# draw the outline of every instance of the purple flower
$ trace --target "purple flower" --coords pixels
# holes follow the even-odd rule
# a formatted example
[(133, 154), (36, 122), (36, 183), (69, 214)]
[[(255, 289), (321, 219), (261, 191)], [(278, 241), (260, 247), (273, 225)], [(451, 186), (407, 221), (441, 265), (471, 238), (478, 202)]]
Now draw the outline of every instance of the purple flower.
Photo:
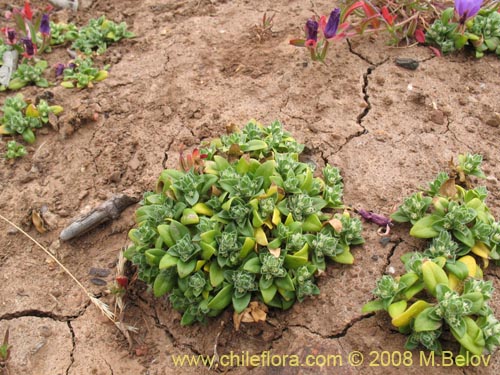
[(384, 226), (389, 225), (391, 224), (391, 220), (382, 215), (381, 215), (361, 209), (357, 211), (365, 220), (370, 221), (380, 226)]
[(51, 30), (50, 29), (49, 15), (47, 14), (43, 14), (41, 20), (39, 29), (40, 33), (44, 36), (48, 36), (49, 35)]
[(62, 75), (66, 66), (62, 63), (58, 63), (55, 67), (55, 71), (56, 77), (58, 77)]
[(14, 29), (11, 29), (7, 31), (7, 35), (9, 42), (9, 44), (14, 44), (16, 41), (16, 33)]
[(305, 45), (308, 46), (315, 47), (315, 46), (317, 42), (318, 32), (319, 23), (313, 19), (309, 19), (306, 23), (305, 29), (306, 33), (306, 40)]
[(33, 57), (36, 53), (36, 46), (35, 46), (30, 38), (23, 38), (21, 39), (24, 45), (25, 52), (23, 54), (24, 57), (29, 58)]
[(460, 19), (460, 23), (464, 24), (467, 19), (475, 16), (479, 11), (481, 7), (483, 0), (455, 0), (455, 9)]
[(7, 38), (7, 44), (12, 45), (16, 43), (17, 41), (17, 35), (15, 29), (8, 27), (3, 27), (1, 30), (5, 35)]
[(325, 38), (328, 39), (332, 38), (336, 35), (338, 28), (340, 20), (340, 10), (339, 8), (335, 8), (331, 13), (329, 18), (325, 25), (325, 17), (322, 17), (322, 20), (320, 20), (321, 25), (322, 23), (322, 28)]
[[(366, 220), (372, 222), (381, 227), (377, 232), (380, 235), (385, 236), (383, 235), (388, 235), (390, 232), (390, 226), (392, 226), (393, 225), (390, 218), (371, 212), (361, 209), (356, 212)], [(383, 230), (382, 226), (383, 227), (385, 228), (385, 232), (381, 231)]]

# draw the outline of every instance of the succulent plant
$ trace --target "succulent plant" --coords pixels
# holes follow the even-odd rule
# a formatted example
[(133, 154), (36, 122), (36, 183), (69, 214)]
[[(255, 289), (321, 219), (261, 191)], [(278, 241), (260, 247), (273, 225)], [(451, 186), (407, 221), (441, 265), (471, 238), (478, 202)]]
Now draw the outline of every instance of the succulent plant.
[(173, 308), (183, 313), (181, 324), (190, 324), (219, 314), (231, 304), (238, 314), (245, 310), (252, 299), (258, 299), (270, 306), (286, 309), (309, 296), (320, 294), (314, 279), (318, 269), (324, 270), (328, 259), (347, 264), (354, 262), (349, 246), (364, 243), (361, 234), (361, 222), (356, 218), (351, 218), (348, 212), (336, 212), (342, 205), (342, 179), (337, 168), (328, 165), (316, 178), (313, 166), (298, 160), (303, 148), (277, 121), (266, 127), (252, 120), (243, 129), (221, 137), (186, 156), (181, 155), (181, 170), (167, 169), (160, 174), (156, 191), (145, 194), (141, 207), (136, 211), (137, 227), (130, 231), (129, 236), (133, 243), (126, 252), (126, 257), (138, 266), (139, 278), (152, 285), (155, 296), (160, 297), (168, 292)]

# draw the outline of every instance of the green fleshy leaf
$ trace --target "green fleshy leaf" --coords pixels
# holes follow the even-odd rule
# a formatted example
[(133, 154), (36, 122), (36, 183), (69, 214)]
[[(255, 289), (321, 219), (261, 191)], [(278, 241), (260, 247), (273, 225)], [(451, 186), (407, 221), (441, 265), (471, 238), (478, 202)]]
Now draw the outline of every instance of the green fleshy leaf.
[(287, 275), (281, 278), (276, 278), (275, 277), (274, 282), (277, 287), (286, 291), (294, 291), (295, 289), (293, 282), (289, 274), (287, 274)]
[(233, 286), (231, 285), (227, 285), (217, 293), (217, 294), (208, 304), (208, 308), (218, 310), (222, 310), (228, 306), (231, 303), (233, 290)]
[(416, 316), (414, 323), (414, 331), (416, 332), (433, 331), (439, 329), (442, 325), (442, 321), (433, 319), (433, 314), (435, 307), (429, 307)]
[(362, 310), (361, 310), (363, 314), (369, 313), (381, 310), (384, 310), (384, 304), (382, 300), (378, 299), (369, 302), (364, 305), (363, 304)]
[(434, 214), (425, 216), (414, 224), (410, 231), (410, 235), (414, 237), (421, 238), (432, 238), (437, 236), (440, 233), (432, 227), (437, 222), (443, 218)]
[(216, 261), (212, 261), (210, 265), (209, 274), (210, 282), (213, 287), (217, 287), (223, 283), (224, 279), (224, 275), (222, 270)]
[(265, 289), (260, 289), (261, 294), (264, 301), (264, 303), (268, 304), (272, 301), (276, 294), (278, 289), (273, 283), (269, 288)]
[(198, 260), (194, 259), (188, 262), (183, 262), (179, 259), (177, 263), (177, 267), (178, 273), (180, 278), (184, 278), (190, 274), (194, 271), (196, 267), (197, 261)]
[(251, 293), (247, 293), (242, 297), (238, 298), (234, 296), (232, 298), (232, 302), (235, 312), (240, 313), (244, 311), (248, 306), (250, 302), (251, 298)]
[(174, 279), (176, 278), (171, 275), (173, 274), (169, 272), (161, 271), (156, 278), (153, 286), (153, 290), (155, 297), (160, 297), (167, 293), (171, 291), (175, 285), (176, 280)]
[(167, 253), (161, 259), (159, 265), (159, 269), (162, 270), (167, 269), (171, 267), (176, 266), (178, 262), (178, 258), (175, 257)]

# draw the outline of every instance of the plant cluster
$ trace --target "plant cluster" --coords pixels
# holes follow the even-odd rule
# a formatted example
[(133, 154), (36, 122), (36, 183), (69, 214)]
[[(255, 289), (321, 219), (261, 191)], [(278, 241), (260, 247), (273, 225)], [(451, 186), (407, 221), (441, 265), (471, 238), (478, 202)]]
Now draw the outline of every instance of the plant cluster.
[(334, 9), (327, 20), (327, 16), (321, 16), (318, 21), (314, 16), (307, 21), (305, 27), (305, 38), (293, 39), (289, 43), (295, 46), (308, 48), (313, 61), (325, 62), (329, 44), (354, 36), (384, 32), (390, 35), (389, 44), (400, 45), (403, 41), (407, 44), (414, 42), (427, 43), (431, 46), (436, 46), (441, 50), (431, 47), (436, 54), (453, 52), (459, 50), (468, 45), (475, 49), (477, 57), (482, 57), (487, 50), (500, 56), (500, 6), (497, 0), (455, 0), (455, 7), (446, 8), (446, 3), (436, 1), (394, 0), (359, 1), (353, 0), (345, 3), (342, 7)]
[(488, 304), (493, 292), (492, 282), (483, 280), (483, 273), (474, 256), (478, 256), (487, 268), (489, 260), (499, 261), (500, 223), (495, 220), (485, 202), (487, 191), (484, 187), (470, 188), (470, 176), (485, 177), (480, 168), (482, 160), (481, 155), (459, 155), (459, 164), (454, 168), (452, 174), (440, 173), (424, 192), (418, 192), (407, 198), (391, 217), (396, 222), (411, 223), (410, 235), (419, 238), (432, 239), (425, 251), (403, 254), (402, 259), (407, 273), (399, 277), (385, 275), (379, 280), (373, 293), (376, 299), (363, 306), (363, 312), (386, 310), (392, 318), (392, 323), (402, 333), (409, 335), (406, 344), (407, 350), (421, 346), (439, 354), (442, 350), (439, 338), (448, 329), (461, 346), (460, 355), (467, 355), (467, 351), (478, 356), (485, 350), (491, 353), (500, 343), (500, 324)]
[(62, 66), (63, 82), (60, 84), (64, 87), (69, 88), (78, 87), (76, 88), (92, 87), (93, 82), (98, 82), (104, 80), (108, 76), (107, 67), (100, 70), (93, 65), (92, 59), (88, 58), (78, 58), (66, 67)]
[[(37, 105), (25, 101), (22, 93), (5, 99), (4, 105), (0, 109), (4, 113), (0, 119), (0, 134), (7, 135), (20, 134), (26, 142), (31, 144), (35, 142), (35, 129), (40, 128), (49, 122), (49, 116), (52, 114), (57, 115), (63, 111), (63, 107), (55, 105), (51, 106), (44, 100), (40, 100)], [(18, 153), (21, 151), (15, 151)]]
[(324, 62), (330, 43), (358, 35), (370, 33), (387, 32), (391, 35), (391, 43), (397, 45), (404, 41), (408, 42), (414, 38), (416, 32), (422, 28), (421, 24), (425, 21), (425, 16), (436, 11), (431, 3), (408, 0), (398, 1), (347, 1), (343, 7), (334, 9), (328, 18), (323, 15), (317, 21), (314, 16), (305, 23), (305, 38), (290, 40), (291, 45), (302, 47), (307, 47), (310, 51), (312, 60)]
[(39, 60), (36, 64), (32, 65), (27, 63), (23, 63), (19, 65), (13, 75), (8, 87), (11, 90), (17, 90), (31, 84), (44, 88), (49, 87), (49, 82), (43, 76), (43, 74), (46, 69), (48, 64), (45, 60)]
[(9, 141), (7, 144), (7, 150), (5, 154), (5, 158), (8, 159), (12, 159), (19, 158), (25, 155), (26, 155), (27, 152), (24, 146), (20, 144), (15, 141)]
[(489, 7), (485, 6), (481, 9), (481, 0), (466, 3), (462, 0), (455, 1), (455, 9), (449, 8), (442, 12), (441, 16), (429, 27), (425, 35), (425, 42), (438, 46), (443, 53), (450, 53), (461, 49), (468, 45), (473, 47), (475, 50), (476, 57), (481, 58), (487, 50), (500, 56), (500, 15), (498, 2)]
[(103, 15), (97, 19), (91, 19), (86, 26), (82, 27), (78, 32), (77, 36), (73, 39), (72, 48), (81, 52), (88, 56), (94, 53), (101, 54), (105, 52), (110, 44), (117, 42), (124, 38), (133, 38), (135, 35), (131, 32), (127, 30), (127, 26), (125, 22), (122, 22), (118, 24), (109, 20)]
[[(8, 15), (8, 19), (13, 19), (16, 27), (5, 27), (1, 29), (5, 37), (0, 44), (0, 61), (2, 61), (3, 55), (7, 50), (17, 50), (23, 57), (23, 61), (17, 68), (8, 85), (1, 86), (0, 90), (17, 90), (29, 84), (34, 84), (40, 87), (47, 87), (51, 84), (43, 76), (44, 72), (47, 67), (47, 62), (36, 58), (43, 52), (51, 52), (51, 47), (71, 42), (71, 48), (87, 56), (86, 59), (77, 58), (65, 66), (71, 69), (76, 66), (78, 70), (65, 73), (63, 87), (76, 87), (81, 88), (91, 86), (91, 82), (97, 82), (107, 77), (106, 68), (100, 69), (95, 69), (89, 56), (93, 54), (103, 54), (111, 43), (117, 42), (124, 38), (131, 38), (135, 35), (127, 30), (127, 25), (123, 22), (118, 24), (107, 19), (103, 16), (97, 19), (91, 19), (85, 27), (77, 28), (74, 24), (56, 23), (50, 21), (50, 15), (51, 7), (47, 8), (46, 12), (35, 17), (29, 1), (26, 1), (23, 9), (15, 9)], [(65, 64), (57, 64), (56, 73), (59, 66)]]
[(49, 46), (50, 40), (50, 27), (49, 12), (53, 9), (49, 5), (43, 12), (39, 12), (31, 7), (30, 2), (26, 0), (23, 9), (14, 8), (12, 12), (6, 12), (6, 18), (13, 20), (13, 27), (3, 27), (1, 30), (5, 36), (5, 43), (13, 49), (17, 50), (25, 59), (31, 59), (37, 55), (43, 53), (45, 49)]
[(56, 23), (51, 21), (50, 24), (51, 36), (50, 43), (51, 46), (55, 46), (63, 44), (74, 41), (79, 35), (78, 29), (76, 25), (72, 23)]
[(165, 169), (159, 177), (156, 193), (146, 193), (136, 216), (138, 226), (128, 233), (133, 243), (124, 255), (138, 266), (138, 277), (153, 287), (154, 294), (158, 297), (168, 293), (173, 308), (183, 313), (181, 324), (187, 325), (219, 314), (231, 304), (237, 313), (243, 312), (253, 298), (261, 300), (267, 305), (284, 309), (291, 307), (294, 302), (319, 293), (315, 280), (318, 270), (324, 270), (328, 259), (345, 264), (352, 264), (354, 260), (349, 246), (364, 243), (361, 234), (361, 222), (347, 213), (335, 213), (334, 209), (342, 208), (343, 183), (338, 169), (329, 165), (323, 169), (321, 177), (314, 177), (314, 166), (298, 161), (304, 146), (298, 143), (276, 122), (266, 127), (252, 121), (241, 130), (212, 141), (206, 148), (181, 158), (181, 170)]
[[(11, 76), (8, 76), (0, 87), (0, 91), (8, 90), (18, 90), (28, 85), (34, 85), (45, 88), (52, 84), (44, 77), (48, 66), (47, 61), (39, 59), (41, 52), (51, 52), (51, 47), (71, 42), (72, 48), (86, 55), (86, 58), (77, 57), (67, 64), (58, 63), (55, 68), (56, 77), (63, 76), (62, 86), (69, 88), (79, 88), (92, 87), (94, 83), (105, 79), (108, 75), (108, 66), (97, 68), (89, 55), (103, 53), (110, 44), (125, 38), (130, 38), (134, 36), (127, 28), (125, 23), (118, 24), (103, 17), (93, 19), (85, 26), (79, 29), (73, 24), (55, 23), (50, 20), (51, 7), (46, 8), (43, 13), (32, 9), (30, 2), (26, 0), (23, 9), (15, 9), (11, 12), (7, 12), (6, 18), (13, 21), (14, 27), (5, 27), (0, 30), (4, 35), (4, 39), (0, 39), (0, 65), (3, 64), (4, 52), (16, 50), (22, 55), (23, 59)], [(32, 144), (35, 140), (34, 130), (41, 127), (49, 121), (49, 114), (57, 115), (63, 109), (59, 106), (50, 106), (42, 99), (36, 106), (25, 101), (22, 95), (6, 98), (2, 109), (3, 115), (0, 120), (0, 135), (21, 134), (24, 140)], [(7, 143), (6, 158), (17, 158), (26, 154), (25, 147), (13, 141)], [(16, 66), (17, 60), (10, 64)]]

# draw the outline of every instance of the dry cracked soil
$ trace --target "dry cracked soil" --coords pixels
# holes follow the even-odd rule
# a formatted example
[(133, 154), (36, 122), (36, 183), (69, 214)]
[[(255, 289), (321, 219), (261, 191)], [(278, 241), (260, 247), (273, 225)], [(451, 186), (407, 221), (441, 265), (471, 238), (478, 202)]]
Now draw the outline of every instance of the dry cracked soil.
[[(340, 168), (345, 181), (345, 204), (389, 215), (402, 200), (447, 167), (449, 159), (467, 151), (484, 155), (483, 169), (489, 177), (482, 182), (490, 192), (488, 202), (495, 217), (500, 217), (499, 163), (500, 107), (500, 60), (492, 55), (478, 60), (466, 54), (436, 58), (424, 47), (388, 48), (383, 35), (354, 39), (333, 45), (326, 65), (310, 62), (307, 51), (290, 46), (287, 40), (301, 35), (303, 22), (314, 13), (328, 13), (332, 5), (330, 1), (167, 0), (81, 0), (79, 12), (57, 11), (57, 17), (81, 25), (103, 14), (113, 21), (125, 21), (138, 37), (112, 45), (99, 61), (112, 64), (109, 77), (88, 90), (68, 90), (56, 85), (45, 90), (29, 87), (21, 91), (27, 97), (35, 97), (44, 91), (65, 109), (56, 130), (48, 127), (37, 133), (37, 142), (28, 148), (28, 155), (14, 163), (0, 161), (0, 213), (19, 225), (54, 254), (102, 301), (113, 304), (110, 290), (119, 251), (128, 245), (127, 231), (134, 226), (135, 204), (124, 211), (121, 216), (74, 240), (61, 243), (58, 233), (74, 218), (119, 192), (136, 195), (153, 189), (166, 155), (168, 167), (176, 167), (181, 144), (189, 148), (224, 133), (228, 124), (244, 125), (252, 117), (267, 125), (277, 119), (308, 148), (311, 159), (320, 166), (330, 163)], [(76, 284), (45, 254), (17, 230), (0, 221), (0, 334), (10, 327), (11, 358), (9, 362), (10, 374), (57, 375), (159, 374), (220, 372), (261, 374), (372, 373), (396, 373), (399, 369), (411, 374), (500, 374), (500, 355), (495, 352), (488, 367), (420, 367), (416, 350), (414, 366), (371, 367), (376, 351), (401, 352), (406, 338), (392, 329), (386, 314), (361, 314), (361, 306), (369, 300), (377, 278), (393, 269), (402, 270), (400, 256), (405, 252), (423, 248), (424, 243), (408, 236), (408, 226), (395, 226), (388, 242), (381, 242), (374, 224), (364, 224), (365, 244), (352, 250), (357, 261), (351, 266), (330, 265), (319, 283), (322, 295), (305, 301), (284, 312), (271, 310), (266, 323), (234, 330), (229, 312), (205, 325), (180, 327), (180, 315), (171, 309), (166, 299), (155, 299), (145, 287), (137, 283), (127, 300), (124, 321), (138, 328), (131, 348), (122, 334), (100, 313)], [(204, 367), (174, 368), (171, 354), (213, 355), (216, 343), (218, 354), (247, 352), (298, 355), (301, 359), (310, 354), (343, 356), (342, 367), (231, 367), (209, 370)], [(49, 231), (41, 235), (28, 223), (29, 212), (40, 209), (50, 213)], [(264, 13), (276, 13), (272, 33), (259, 40), (254, 30)], [(418, 70), (407, 70), (395, 64), (397, 56), (419, 60)], [(345, 359), (352, 350), (365, 355), (362, 367), (350, 367)], [(109, 285), (96, 285), (90, 268), (109, 269), (102, 277)], [(491, 266), (484, 276), (500, 288), (500, 270)], [(500, 316), (500, 299), (498, 291), (491, 305)], [(21, 7), (21, 1), (0, 1), (1, 12), (13, 3)], [(65, 49), (56, 50), (55, 59), (67, 60)]]

